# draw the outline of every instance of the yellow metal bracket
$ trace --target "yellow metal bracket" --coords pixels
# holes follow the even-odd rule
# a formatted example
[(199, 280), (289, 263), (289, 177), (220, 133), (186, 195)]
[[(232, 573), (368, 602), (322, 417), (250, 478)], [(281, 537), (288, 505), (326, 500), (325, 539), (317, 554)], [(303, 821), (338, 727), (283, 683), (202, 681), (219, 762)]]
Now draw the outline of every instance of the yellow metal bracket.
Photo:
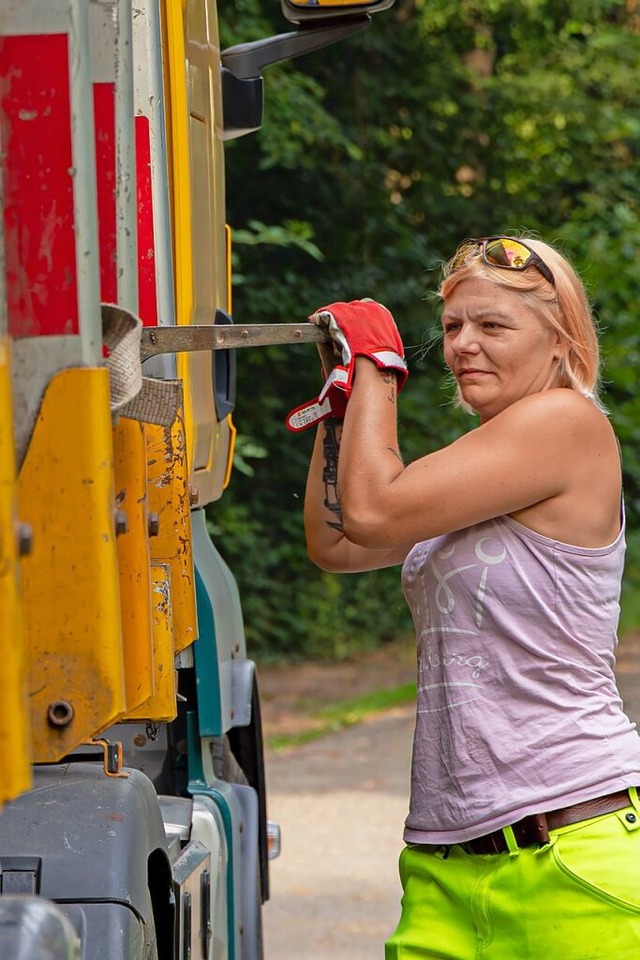
[(129, 773), (123, 770), (123, 750), (121, 742), (113, 742), (100, 738), (95, 738), (86, 742), (86, 746), (99, 747), (103, 750), (103, 769), (105, 774), (110, 777), (117, 778), (129, 778)]

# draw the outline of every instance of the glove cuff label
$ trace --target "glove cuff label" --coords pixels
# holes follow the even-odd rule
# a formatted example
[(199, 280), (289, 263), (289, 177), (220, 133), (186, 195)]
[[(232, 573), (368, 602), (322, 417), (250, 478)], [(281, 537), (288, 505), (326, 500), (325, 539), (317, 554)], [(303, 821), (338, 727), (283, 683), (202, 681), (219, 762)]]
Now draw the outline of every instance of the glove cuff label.
[(315, 400), (302, 405), (289, 413), (286, 419), (286, 427), (293, 432), (298, 432), (306, 429), (318, 423), (332, 415), (332, 410), (330, 398), (326, 397), (322, 402)]

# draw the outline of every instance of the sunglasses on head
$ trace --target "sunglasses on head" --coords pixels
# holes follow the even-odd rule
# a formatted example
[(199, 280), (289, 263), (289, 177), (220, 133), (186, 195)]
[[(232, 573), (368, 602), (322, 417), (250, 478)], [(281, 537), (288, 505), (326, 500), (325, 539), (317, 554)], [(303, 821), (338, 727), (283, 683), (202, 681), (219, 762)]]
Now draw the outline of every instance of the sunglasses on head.
[(544, 278), (555, 286), (555, 282), (552, 272), (539, 255), (527, 245), (524, 241), (504, 236), (493, 236), (485, 238), (473, 238), (463, 241), (458, 248), (451, 262), (452, 272), (462, 266), (473, 253), (480, 251), (482, 258), (489, 266), (518, 271), (524, 270), (531, 266), (535, 266)]

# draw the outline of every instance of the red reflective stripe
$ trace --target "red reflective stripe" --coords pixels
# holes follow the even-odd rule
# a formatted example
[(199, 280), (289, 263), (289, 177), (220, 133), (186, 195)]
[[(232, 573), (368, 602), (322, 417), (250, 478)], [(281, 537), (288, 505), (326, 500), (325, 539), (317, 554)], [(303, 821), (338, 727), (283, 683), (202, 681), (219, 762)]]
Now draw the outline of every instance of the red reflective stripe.
[(117, 227), (116, 198), (115, 109), (115, 84), (106, 82), (93, 84), (98, 216), (98, 228), (100, 259), (100, 295), (103, 302), (116, 304), (118, 300), (117, 279), (117, 262), (116, 231)]
[(71, 133), (70, 91), (67, 34), (8, 36), (0, 38), (0, 107), (3, 147), (6, 155), (3, 169), (5, 202), (4, 213), (9, 331), (15, 337), (77, 334), (79, 329), (73, 199), (73, 155)]
[(138, 285), (139, 305), (139, 314), (145, 326), (154, 326), (158, 324), (157, 294), (156, 287), (156, 264), (152, 196), (151, 163), (149, 119), (144, 116), (135, 116), (135, 127), (137, 198)]

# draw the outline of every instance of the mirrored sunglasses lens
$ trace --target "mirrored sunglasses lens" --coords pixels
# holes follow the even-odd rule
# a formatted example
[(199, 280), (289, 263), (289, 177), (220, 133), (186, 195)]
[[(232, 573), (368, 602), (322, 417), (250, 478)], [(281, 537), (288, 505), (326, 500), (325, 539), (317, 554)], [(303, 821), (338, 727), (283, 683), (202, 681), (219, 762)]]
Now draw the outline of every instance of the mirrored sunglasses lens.
[(507, 238), (503, 238), (490, 241), (485, 245), (485, 256), (488, 262), (501, 267), (505, 267), (515, 269), (524, 269), (531, 260), (534, 255), (525, 245), (518, 241)]

